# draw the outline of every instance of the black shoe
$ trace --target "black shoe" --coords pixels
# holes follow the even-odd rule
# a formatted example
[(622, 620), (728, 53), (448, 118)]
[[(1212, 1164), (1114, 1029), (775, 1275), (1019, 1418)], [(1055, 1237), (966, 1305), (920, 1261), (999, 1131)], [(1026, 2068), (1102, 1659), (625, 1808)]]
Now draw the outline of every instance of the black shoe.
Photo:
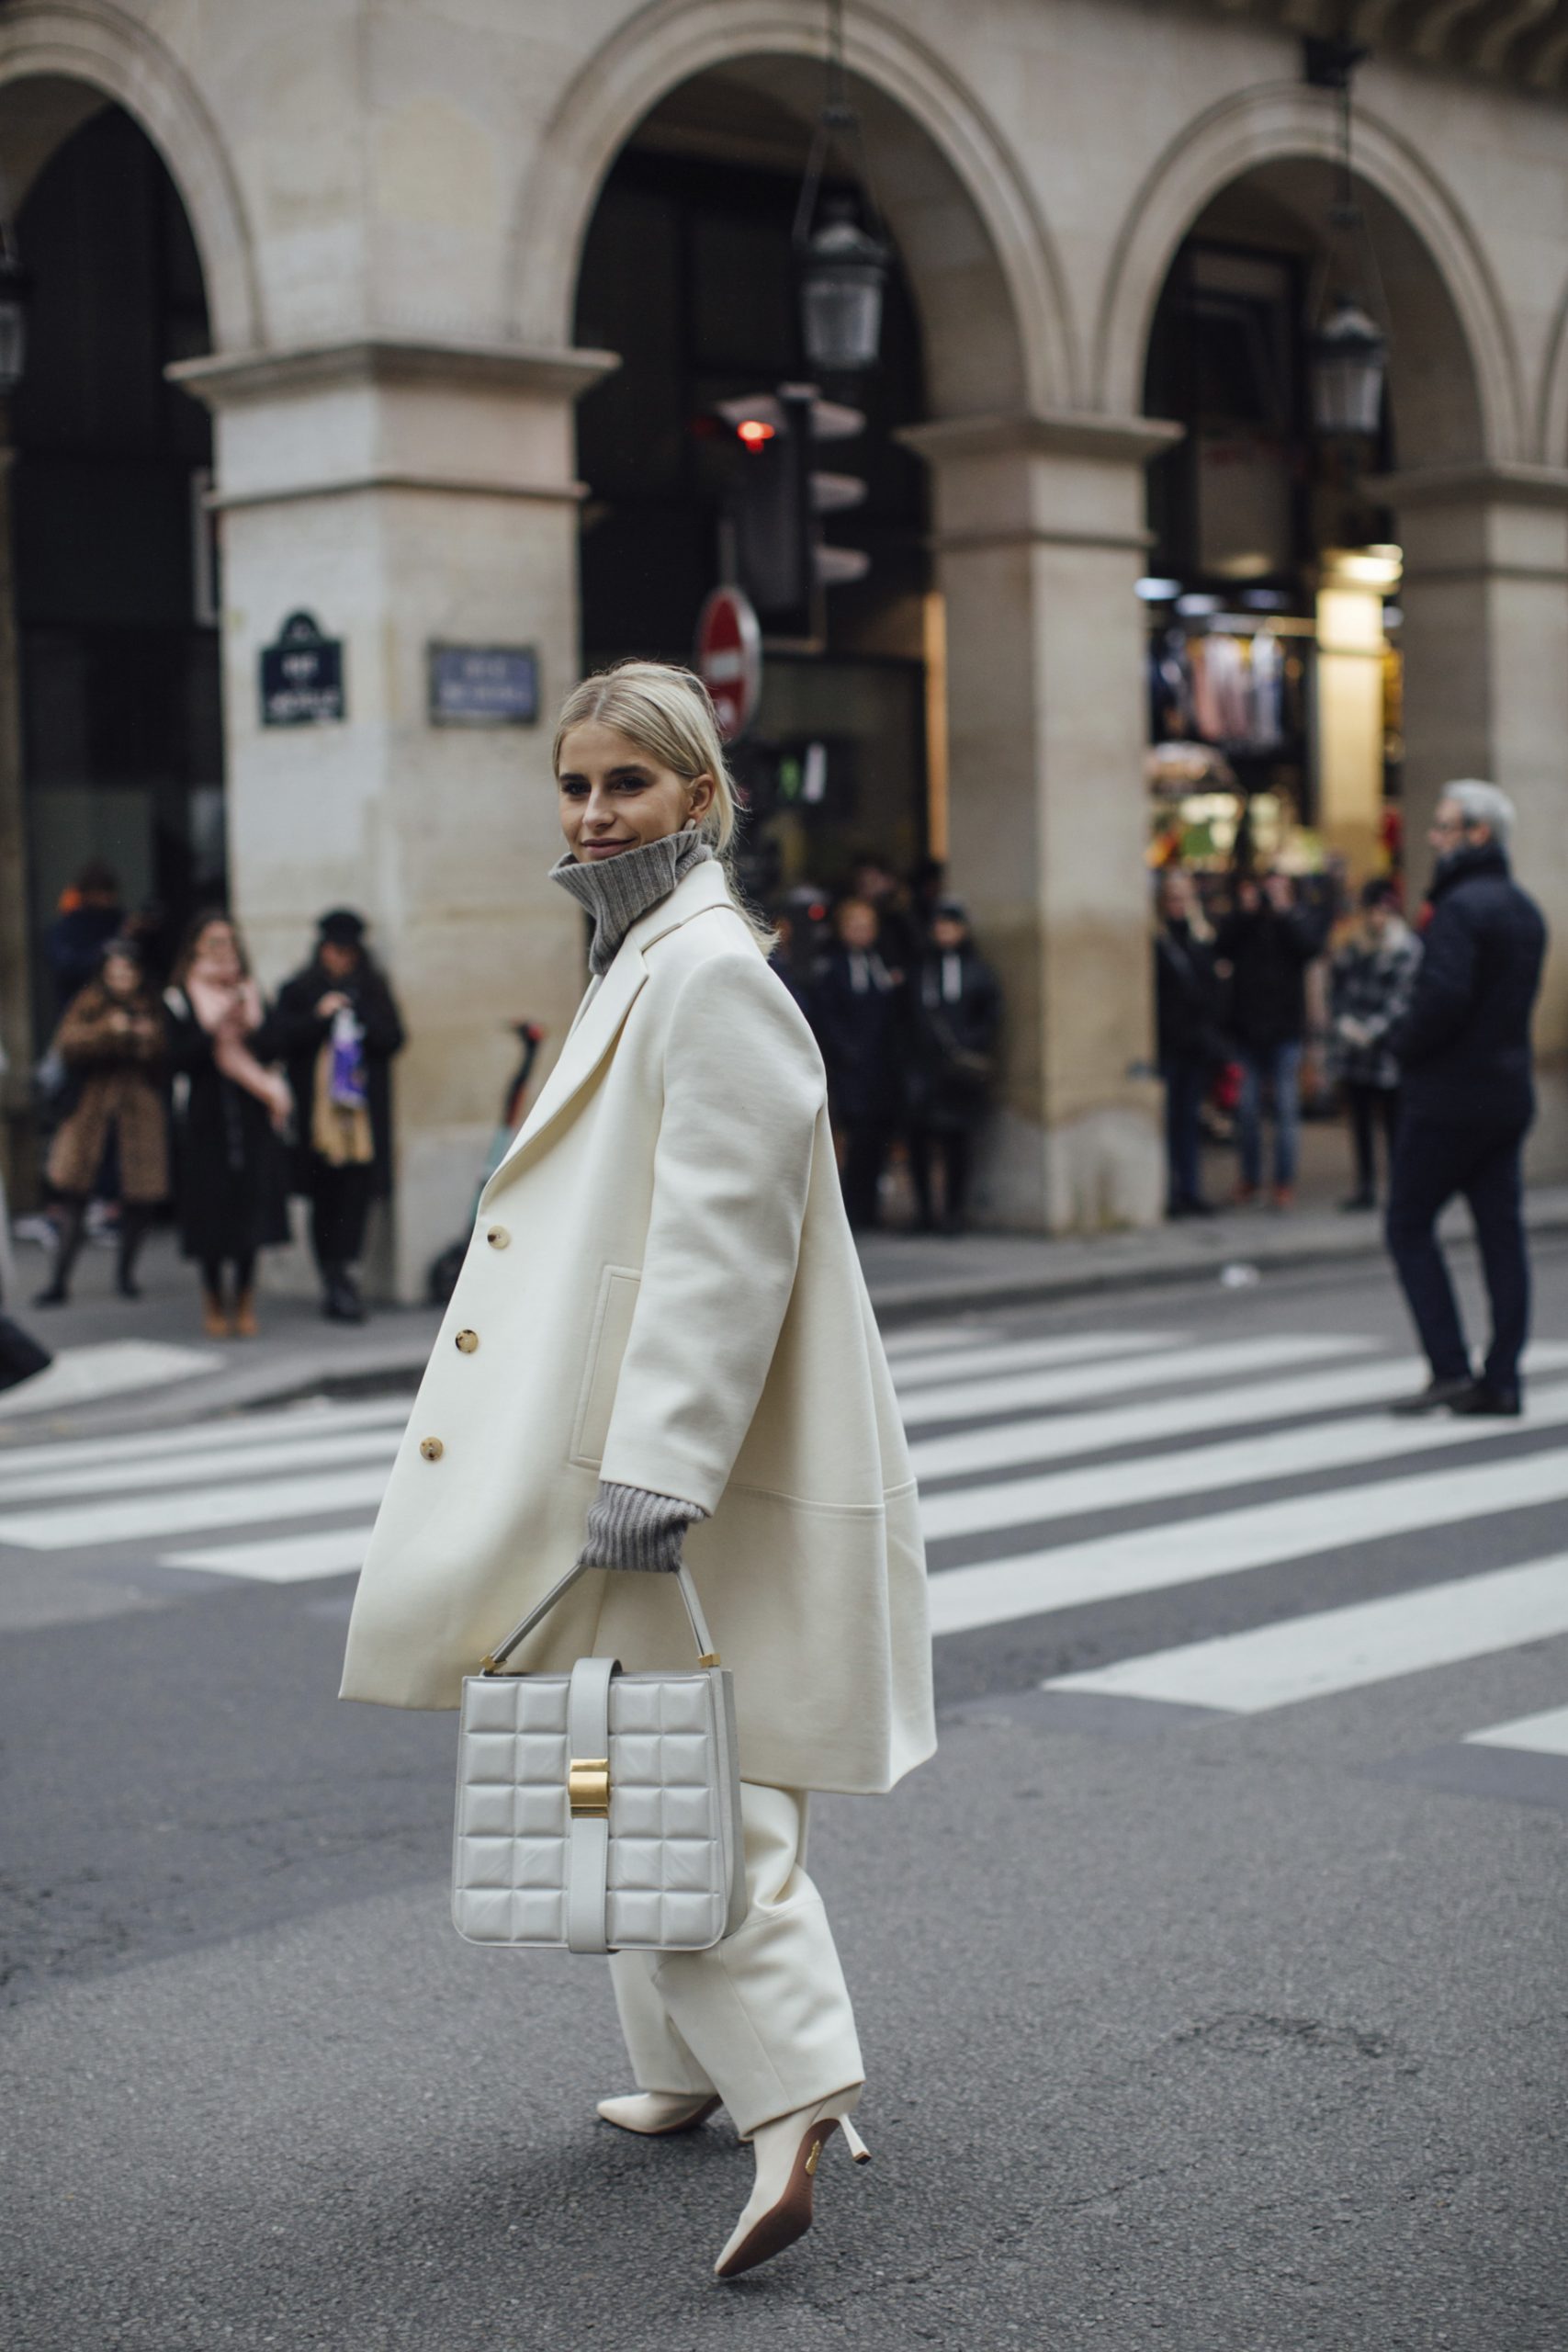
[(32, 1303), (35, 1307), (53, 1306), (69, 1303), (67, 1290), (58, 1283), (51, 1283), (47, 1288), (34, 1296)]
[(1522, 1397), (1518, 1387), (1506, 1389), (1495, 1387), (1483, 1379), (1468, 1384), (1461, 1392), (1449, 1400), (1449, 1410), (1457, 1415), (1484, 1417), (1517, 1418), (1522, 1414)]
[(1337, 1205), (1342, 1213), (1357, 1213), (1375, 1210), (1378, 1205), (1375, 1195), (1370, 1193), (1359, 1193), (1341, 1201)]
[(352, 1324), (362, 1324), (366, 1319), (366, 1311), (352, 1278), (346, 1270), (335, 1271), (328, 1276), (322, 1307), (323, 1317), (327, 1319)]
[(117, 1286), (118, 1294), (123, 1299), (137, 1300), (142, 1296), (141, 1289), (130, 1273), (122, 1271), (117, 1277)]
[(1399, 1400), (1390, 1407), (1391, 1413), (1397, 1417), (1415, 1417), (1453, 1406), (1458, 1398), (1467, 1395), (1477, 1385), (1470, 1374), (1431, 1380), (1426, 1388), (1416, 1396)]

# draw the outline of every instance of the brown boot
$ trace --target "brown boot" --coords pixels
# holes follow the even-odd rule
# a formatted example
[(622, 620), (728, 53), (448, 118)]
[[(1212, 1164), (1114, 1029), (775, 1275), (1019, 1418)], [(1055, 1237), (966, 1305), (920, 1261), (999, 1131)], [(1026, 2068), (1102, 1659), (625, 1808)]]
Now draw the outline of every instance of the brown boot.
[(220, 1294), (204, 1289), (202, 1295), (203, 1325), (204, 1334), (210, 1339), (224, 1339), (230, 1336), (231, 1326), (223, 1299)]
[(242, 1339), (255, 1339), (259, 1334), (255, 1312), (254, 1289), (247, 1288), (237, 1295), (231, 1328), (233, 1336)]

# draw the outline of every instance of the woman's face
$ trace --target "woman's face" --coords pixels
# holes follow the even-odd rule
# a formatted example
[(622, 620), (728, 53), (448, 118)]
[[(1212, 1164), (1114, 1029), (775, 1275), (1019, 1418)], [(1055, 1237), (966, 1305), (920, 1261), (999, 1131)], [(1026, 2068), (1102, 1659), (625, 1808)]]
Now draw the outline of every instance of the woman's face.
[(840, 942), (852, 951), (868, 952), (875, 946), (879, 931), (878, 918), (874, 907), (863, 899), (853, 899), (842, 902), (837, 910), (836, 926)]
[(102, 971), (103, 983), (107, 993), (118, 1001), (130, 1001), (137, 992), (140, 981), (139, 967), (128, 957), (112, 956), (106, 959)]
[(713, 779), (705, 774), (689, 782), (616, 730), (597, 720), (587, 720), (570, 730), (562, 741), (558, 781), (561, 829), (569, 850), (581, 863), (598, 862), (682, 831), (690, 818), (702, 818), (716, 797)]
[(194, 959), (217, 978), (237, 981), (242, 976), (241, 964), (234, 933), (231, 926), (225, 921), (216, 921), (204, 926), (197, 941)]

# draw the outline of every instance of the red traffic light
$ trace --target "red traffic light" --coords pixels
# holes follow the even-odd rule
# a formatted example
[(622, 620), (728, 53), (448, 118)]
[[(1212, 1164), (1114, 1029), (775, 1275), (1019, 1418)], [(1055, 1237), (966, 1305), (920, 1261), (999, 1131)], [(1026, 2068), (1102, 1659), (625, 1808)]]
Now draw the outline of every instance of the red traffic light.
[(775, 437), (777, 429), (774, 424), (758, 417), (748, 416), (739, 420), (735, 428), (739, 438), (750, 449), (757, 450)]

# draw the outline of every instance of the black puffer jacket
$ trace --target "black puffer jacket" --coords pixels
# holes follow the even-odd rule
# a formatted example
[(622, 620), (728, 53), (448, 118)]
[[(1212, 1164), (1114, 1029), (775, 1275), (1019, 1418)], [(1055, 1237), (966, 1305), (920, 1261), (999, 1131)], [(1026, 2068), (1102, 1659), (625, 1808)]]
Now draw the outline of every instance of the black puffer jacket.
[(1326, 933), (1326, 921), (1299, 906), (1283, 913), (1266, 904), (1252, 911), (1235, 911), (1221, 924), (1215, 943), (1216, 958), (1233, 967), (1229, 993), (1229, 1026), (1243, 1046), (1263, 1048), (1302, 1041), (1306, 1024), (1304, 977), (1307, 966), (1321, 953)]
[(1538, 906), (1512, 879), (1503, 849), (1490, 842), (1461, 849), (1439, 862), (1429, 896), (1433, 910), (1409, 1009), (1390, 1040), (1403, 1072), (1403, 1114), (1443, 1125), (1527, 1126), (1534, 1113), (1529, 1024), (1546, 947), (1546, 926)]

